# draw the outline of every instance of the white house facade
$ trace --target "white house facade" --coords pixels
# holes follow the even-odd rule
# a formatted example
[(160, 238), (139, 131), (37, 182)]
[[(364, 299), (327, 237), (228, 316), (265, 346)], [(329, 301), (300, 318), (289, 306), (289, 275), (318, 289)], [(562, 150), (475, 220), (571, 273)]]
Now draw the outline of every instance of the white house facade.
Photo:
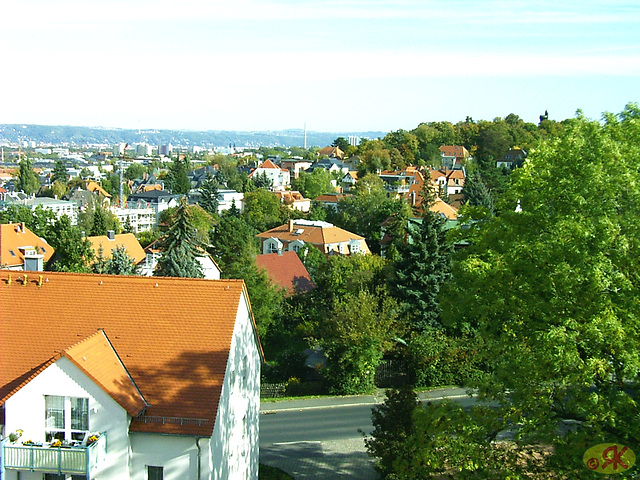
[[(69, 304), (43, 322), (46, 309), (35, 306), (29, 318), (13, 323), (14, 308), (0, 312), (0, 358), (4, 366), (0, 374), (0, 404), (5, 417), (0, 427), (2, 446), (0, 453), (1, 479), (11, 480), (112, 480), (156, 480), (161, 479), (256, 480), (258, 476), (259, 398), (262, 355), (247, 293), (242, 281), (129, 277), (47, 273), (40, 283), (13, 278), (8, 284), (8, 273), (0, 271), (0, 300), (4, 306), (20, 297), (25, 303), (37, 297), (57, 298), (63, 290), (74, 289), (91, 306), (89, 314), (72, 314), (83, 303), (66, 297), (53, 307)], [(132, 292), (126, 303), (112, 301), (120, 290)], [(29, 355), (11, 365), (4, 362), (13, 356)], [(142, 309), (129, 304), (139, 303), (146, 298), (148, 302)]]

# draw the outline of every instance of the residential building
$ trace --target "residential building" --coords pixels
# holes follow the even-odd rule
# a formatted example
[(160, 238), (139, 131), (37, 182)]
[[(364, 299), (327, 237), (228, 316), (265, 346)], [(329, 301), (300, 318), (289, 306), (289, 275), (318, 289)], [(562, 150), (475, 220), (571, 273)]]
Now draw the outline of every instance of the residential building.
[(326, 255), (371, 254), (364, 238), (327, 222), (296, 219), (257, 235), (261, 240), (263, 254), (276, 253), (280, 251), (297, 251), (305, 245), (309, 244), (317, 248)]
[(274, 284), (286, 290), (287, 294), (299, 294), (307, 292), (315, 287), (309, 273), (295, 251), (280, 251), (277, 253), (256, 255), (256, 265), (260, 268), (266, 271), (269, 277)]
[(54, 212), (58, 218), (62, 217), (64, 215), (68, 216), (72, 225), (76, 225), (78, 218), (78, 207), (75, 202), (47, 197), (30, 197), (23, 200), (8, 201), (7, 203), (12, 203), (25, 206), (34, 211), (39, 206), (47, 210)]
[(160, 213), (170, 208), (175, 207), (178, 205), (176, 198), (178, 197), (167, 190), (150, 190), (152, 191), (140, 192), (130, 195), (127, 200), (127, 206), (135, 208), (152, 208), (155, 214), (155, 226), (157, 226)]
[(330, 158), (336, 158), (340, 160), (344, 159), (345, 152), (338, 147), (329, 146), (320, 149), (317, 153), (318, 156), (326, 156)]
[(244, 212), (244, 193), (235, 191), (235, 190), (226, 189), (224, 190), (218, 190), (218, 213), (222, 213), (223, 211), (231, 209), (232, 205), (235, 204), (235, 206), (240, 212)]
[(444, 145), (438, 148), (441, 155), (442, 167), (448, 169), (453, 169), (456, 165), (460, 166), (465, 165), (470, 156), (469, 152), (464, 146), (454, 145)]
[(297, 191), (284, 191), (282, 192), (274, 192), (274, 193), (281, 203), (285, 204), (289, 209), (304, 212), (309, 212), (311, 205), (311, 200), (303, 197), (301, 193)]
[(502, 157), (497, 160), (496, 164), (497, 168), (504, 168), (512, 169), (521, 166), (524, 162), (528, 152), (517, 147), (513, 147), (507, 152)]
[(343, 192), (348, 192), (354, 187), (357, 182), (358, 178), (358, 171), (348, 171), (342, 178), (340, 182)]
[(156, 213), (154, 208), (119, 208), (115, 207), (110, 210), (116, 215), (121, 226), (129, 226), (133, 233), (137, 233), (153, 229), (156, 224)]
[(293, 173), (295, 179), (299, 178), (300, 172), (305, 171), (312, 165), (312, 162), (304, 160), (300, 158), (294, 158), (290, 159), (286, 159), (281, 161), (281, 167), (286, 169)]
[(114, 480), (131, 479), (136, 480), (159, 479), (256, 480), (258, 476), (259, 387), (262, 356), (245, 284), (240, 280), (216, 280), (100, 275), (49, 272), (39, 276), (0, 271), (0, 394), (2, 442), (1, 455), (2, 478), (6, 480), (35, 480), (59, 478)]
[(320, 203), (330, 208), (334, 211), (337, 211), (339, 202), (354, 195), (342, 193), (325, 193), (313, 199), (315, 203), (316, 202)]
[(43, 271), (45, 265), (53, 255), (55, 250), (43, 239), (39, 237), (25, 227), (25, 223), (0, 224), (0, 269), (17, 270)]
[(284, 169), (277, 165), (271, 160), (267, 159), (249, 174), (249, 178), (255, 179), (258, 176), (265, 175), (272, 183), (272, 190), (283, 190), (290, 186), (290, 170)]
[(448, 194), (448, 195), (461, 193), (465, 182), (465, 169), (456, 169), (452, 170), (446, 169), (430, 169), (429, 173), (432, 187), (436, 192), (441, 192), (441, 194)]

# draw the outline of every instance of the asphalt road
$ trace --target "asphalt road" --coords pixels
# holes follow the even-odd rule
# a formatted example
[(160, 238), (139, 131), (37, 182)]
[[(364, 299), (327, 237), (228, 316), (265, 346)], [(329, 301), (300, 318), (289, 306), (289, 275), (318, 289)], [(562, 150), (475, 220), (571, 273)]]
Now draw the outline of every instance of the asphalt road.
[(348, 406), (335, 406), (289, 410), (277, 410), (270, 413), (263, 413), (260, 417), (260, 446), (276, 443), (280, 443), (340, 440), (358, 438), (363, 437), (357, 430), (361, 429), (368, 433), (372, 431), (371, 416), (372, 405), (352, 405)]
[[(283, 469), (297, 480), (333, 478), (331, 479), (370, 480), (377, 478), (372, 459), (366, 453), (362, 432), (368, 434), (372, 431), (371, 410), (375, 405), (384, 401), (384, 392), (378, 392), (374, 395), (349, 397), (326, 397), (314, 399), (306, 399), (262, 404), (260, 419), (260, 462)], [(474, 399), (467, 396), (465, 390), (458, 388), (445, 388), (419, 394), (420, 401), (438, 401), (444, 398), (450, 398), (461, 403), (465, 406), (473, 404)]]

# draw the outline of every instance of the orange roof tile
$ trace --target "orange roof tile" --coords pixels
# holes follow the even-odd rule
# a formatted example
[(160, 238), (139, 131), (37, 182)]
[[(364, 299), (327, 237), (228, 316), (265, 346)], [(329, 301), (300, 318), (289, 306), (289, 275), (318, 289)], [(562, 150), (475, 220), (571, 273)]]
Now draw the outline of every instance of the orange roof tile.
[(91, 236), (87, 238), (91, 244), (91, 246), (96, 258), (99, 256), (100, 247), (102, 247), (102, 255), (104, 259), (108, 259), (112, 257), (113, 251), (118, 247), (124, 246), (129, 257), (133, 259), (134, 263), (137, 264), (146, 259), (146, 256), (144, 250), (133, 233), (127, 233), (123, 234), (116, 234), (112, 241), (107, 235), (97, 236)]
[(257, 255), (256, 262), (257, 266), (264, 269), (267, 273), (272, 281), (279, 286), (286, 288), (289, 293), (303, 293), (312, 289), (315, 287), (307, 270), (295, 251), (287, 251), (280, 253)]
[[(7, 271), (0, 272), (0, 405), (12, 395), (36, 372), (44, 368), (56, 354), (103, 329), (126, 369), (150, 406), (145, 413), (150, 416), (201, 419), (201, 424), (150, 423), (132, 422), (130, 429), (136, 431), (210, 436), (213, 431), (237, 313), (245, 288), (242, 280), (214, 280), (81, 274), (46, 272), (39, 286), (39, 275), (28, 274), (26, 285), (21, 282), (25, 275)], [(103, 379), (103, 374), (91, 367), (90, 372), (97, 378)], [(82, 347), (68, 353), (75, 357)]]
[(18, 223), (0, 225), (0, 267), (9, 267), (23, 265), (24, 261), (24, 247), (33, 247), (40, 254), (44, 255), (43, 261), (46, 262), (50, 259), (54, 252), (54, 248), (50, 246), (47, 242), (36, 235), (22, 224)]
[(66, 357), (79, 368), (107, 393), (133, 416), (137, 415), (148, 405), (132, 378), (108, 339), (104, 331), (100, 331), (64, 351), (60, 356)]

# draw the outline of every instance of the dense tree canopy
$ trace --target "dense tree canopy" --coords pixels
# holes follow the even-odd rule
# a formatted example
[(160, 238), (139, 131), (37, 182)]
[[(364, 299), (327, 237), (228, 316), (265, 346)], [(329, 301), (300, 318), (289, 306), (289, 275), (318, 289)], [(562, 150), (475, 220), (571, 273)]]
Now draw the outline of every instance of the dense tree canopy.
[[(637, 452), (640, 447), (640, 421), (637, 410), (640, 364), (639, 282), (640, 242), (640, 109), (632, 103), (619, 115), (606, 115), (603, 124), (579, 116), (565, 125), (561, 138), (545, 141), (514, 174), (512, 184), (502, 200), (502, 213), (483, 224), (478, 240), (462, 253), (453, 270), (453, 281), (442, 297), (443, 317), (452, 332), (475, 331), (484, 344), (480, 352), (490, 369), (473, 383), (481, 399), (492, 401), (491, 407), (479, 407), (466, 411), (454, 404), (417, 409), (415, 434), (405, 443), (405, 455), (395, 463), (397, 478), (428, 478), (429, 474), (454, 469), (487, 478), (517, 478), (525, 472), (545, 472), (568, 478), (591, 478), (581, 458), (588, 447), (607, 442), (620, 443)], [(515, 442), (501, 445), (492, 442), (501, 432)]]

